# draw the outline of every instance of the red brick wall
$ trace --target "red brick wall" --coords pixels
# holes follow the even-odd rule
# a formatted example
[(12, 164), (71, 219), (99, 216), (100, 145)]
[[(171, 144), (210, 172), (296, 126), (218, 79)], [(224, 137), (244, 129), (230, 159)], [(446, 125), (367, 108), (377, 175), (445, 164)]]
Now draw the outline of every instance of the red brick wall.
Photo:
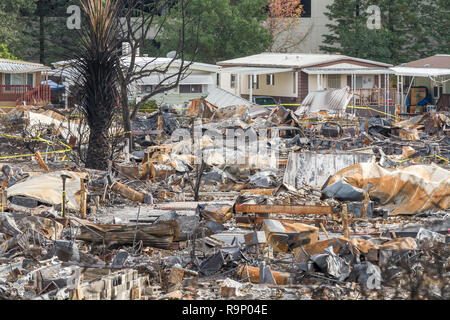
[(302, 71), (299, 71), (298, 88), (298, 97), (297, 102), (300, 103), (305, 99), (309, 92), (309, 80), (308, 82), (309, 75)]

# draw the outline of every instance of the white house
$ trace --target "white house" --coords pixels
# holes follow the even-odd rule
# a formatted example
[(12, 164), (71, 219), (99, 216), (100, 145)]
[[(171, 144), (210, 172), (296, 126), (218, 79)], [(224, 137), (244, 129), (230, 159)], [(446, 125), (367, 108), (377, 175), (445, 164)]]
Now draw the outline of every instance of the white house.
[[(182, 75), (180, 82), (175, 88), (154, 96), (151, 99), (156, 101), (157, 105), (166, 104), (177, 107), (185, 107), (193, 99), (198, 99), (207, 96), (210, 91), (217, 86), (217, 75), (220, 68), (215, 65), (206, 64), (194, 62), (185, 61), (184, 65), (190, 65)], [(130, 100), (138, 99), (150, 93), (159, 84), (170, 85), (176, 82), (176, 76), (181, 64), (181, 60), (174, 60), (170, 58), (157, 58), (156, 57), (136, 57), (135, 66), (135, 71), (155, 70), (168, 71), (164, 73), (153, 72), (148, 76), (137, 80), (129, 86), (129, 96)], [(48, 73), (61, 78), (68, 89), (77, 79), (76, 73), (70, 65), (72, 61), (62, 61), (52, 64), (56, 68)], [(130, 57), (125, 55), (122, 59), (123, 66), (130, 65)]]
[[(198, 99), (207, 96), (212, 89), (216, 87), (217, 81), (217, 75), (220, 68), (215, 65), (193, 62), (185, 72), (182, 77), (178, 86), (170, 90), (152, 97), (159, 105), (163, 103), (174, 106), (185, 106), (193, 99)], [(173, 61), (169, 58), (138, 57), (136, 60), (136, 70), (155, 69), (153, 68), (163, 69), (169, 64), (168, 72), (164, 74), (155, 73), (147, 77), (137, 80), (130, 88), (131, 98), (137, 98), (142, 97), (151, 92), (162, 80), (169, 79), (162, 83), (169, 85), (175, 83), (176, 79), (176, 75), (179, 70), (181, 62), (180, 60)], [(190, 64), (190, 61), (185, 61), (184, 65)]]
[(339, 89), (347, 86), (351, 88), (354, 97), (353, 106), (362, 105), (386, 110), (387, 105), (394, 105), (395, 91), (390, 93), (389, 76), (393, 71), (389, 69), (392, 65), (370, 60), (361, 59), (338, 54), (270, 53), (263, 53), (255, 55), (224, 61), (217, 63), (221, 66), (219, 86), (223, 89), (252, 101), (255, 96), (270, 96), (283, 104), (300, 104), (310, 92), (332, 89)]
[[(403, 64), (392, 68), (398, 79), (398, 93), (401, 104), (402, 112), (407, 112), (409, 106), (418, 107), (412, 109), (415, 111), (428, 111), (421, 108), (427, 105), (434, 105), (446, 110), (450, 110), (450, 55), (446, 54), (438, 54), (433, 56)], [(422, 89), (427, 89), (429, 97), (426, 100), (426, 93)]]

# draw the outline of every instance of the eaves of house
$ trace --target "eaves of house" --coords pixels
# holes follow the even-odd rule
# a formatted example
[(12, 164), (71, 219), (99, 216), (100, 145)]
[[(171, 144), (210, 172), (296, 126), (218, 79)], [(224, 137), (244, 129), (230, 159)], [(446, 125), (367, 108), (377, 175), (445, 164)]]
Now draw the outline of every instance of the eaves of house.
[(45, 65), (16, 60), (4, 59), (0, 59), (0, 72), (5, 73), (31, 73), (43, 71), (48, 70), (50, 70), (50, 68), (45, 66)]

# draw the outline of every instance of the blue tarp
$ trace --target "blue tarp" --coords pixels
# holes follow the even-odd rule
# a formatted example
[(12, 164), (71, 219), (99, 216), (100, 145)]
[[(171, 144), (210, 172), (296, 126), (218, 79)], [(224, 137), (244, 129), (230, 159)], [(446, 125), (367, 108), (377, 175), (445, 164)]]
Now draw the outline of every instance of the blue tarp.
[(50, 89), (52, 90), (65, 89), (65, 86), (63, 85), (59, 85), (53, 81), (51, 80), (47, 80), (49, 81), (44, 81), (40, 83), (43, 85), (50, 85)]
[[(432, 98), (429, 92), (427, 87), (412, 87), (415, 88), (422, 88), (426, 89), (426, 97), (422, 100), (417, 103), (417, 106), (425, 106), (431, 103), (432, 102)], [(406, 101), (406, 106), (408, 107), (411, 105), (410, 100), (410, 98), (408, 94)]]

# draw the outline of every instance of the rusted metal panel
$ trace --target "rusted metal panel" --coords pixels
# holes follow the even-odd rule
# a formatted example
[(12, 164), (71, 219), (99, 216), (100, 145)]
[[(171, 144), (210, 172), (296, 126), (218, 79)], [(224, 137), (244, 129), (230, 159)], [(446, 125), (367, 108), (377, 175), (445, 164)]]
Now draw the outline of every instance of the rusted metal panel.
[[(253, 283), (259, 284), (260, 282), (260, 269), (256, 267), (246, 266), (240, 266), (238, 270), (238, 276), (242, 279), (248, 279)], [(290, 281), (291, 275), (288, 273), (283, 272), (271, 271), (271, 272), (276, 283), (276, 285), (289, 285), (291, 281), (291, 279)]]
[(385, 209), (393, 211), (389, 215), (410, 215), (436, 209), (439, 210), (447, 210), (450, 206), (450, 171), (435, 165), (428, 166), (422, 165), (416, 165), (405, 168), (392, 170), (383, 168), (375, 163), (362, 163), (351, 166), (340, 171), (333, 176), (327, 184), (330, 185), (342, 180), (351, 185), (368, 191), (371, 198), (378, 199)]

